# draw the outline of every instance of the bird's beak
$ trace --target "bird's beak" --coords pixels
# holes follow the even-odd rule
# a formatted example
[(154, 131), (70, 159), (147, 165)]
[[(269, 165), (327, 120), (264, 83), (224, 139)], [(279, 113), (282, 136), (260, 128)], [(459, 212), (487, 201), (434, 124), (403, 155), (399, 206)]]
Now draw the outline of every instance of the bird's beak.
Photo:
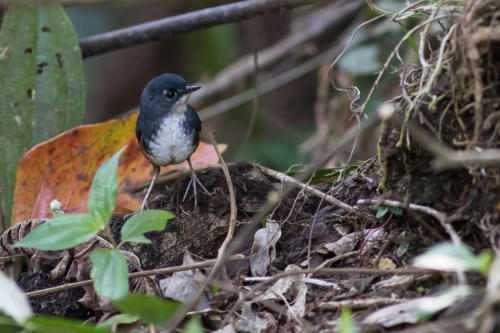
[(186, 93), (190, 94), (191, 93), (200, 89), (202, 87), (198, 85), (187, 85), (185, 89)]

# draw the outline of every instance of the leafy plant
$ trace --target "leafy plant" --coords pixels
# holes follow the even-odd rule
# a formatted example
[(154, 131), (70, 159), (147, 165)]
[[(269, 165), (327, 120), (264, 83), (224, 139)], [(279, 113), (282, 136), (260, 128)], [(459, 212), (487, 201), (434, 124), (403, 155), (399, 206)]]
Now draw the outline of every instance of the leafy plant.
[(492, 251), (486, 251), (479, 255), (475, 256), (468, 247), (462, 244), (461, 245), (457, 245), (450, 243), (440, 243), (433, 246), (424, 253), (414, 259), (413, 265), (418, 267), (438, 270), (443, 271), (461, 272), (468, 271), (476, 271), (487, 277), (493, 256)]
[(387, 214), (389, 212), (395, 215), (400, 216), (404, 213), (403, 212), (401, 208), (397, 207), (390, 207), (382, 205), (381, 204), (378, 208), (376, 215), (376, 218), (381, 218)]
[[(96, 173), (92, 182), (88, 203), (89, 214), (67, 214), (58, 216), (43, 223), (14, 245), (16, 247), (30, 247), (42, 250), (60, 250), (70, 248), (87, 241), (101, 232), (116, 245), (110, 230), (108, 223), (114, 209), (117, 196), (118, 182), (117, 172), (119, 157), (126, 147), (123, 147), (102, 165)], [(98, 249), (89, 255), (93, 265), (91, 272), (91, 277), (94, 282), (94, 287), (98, 295), (115, 300), (124, 298), (127, 294), (129, 289), (128, 282), (128, 268), (125, 258), (119, 249), (126, 242), (150, 243), (148, 239), (144, 237), (144, 233), (165, 228), (167, 220), (173, 218), (172, 213), (161, 210), (148, 210), (137, 214), (127, 220), (121, 231), (121, 242), (112, 249)]]
[(30, 4), (18, 5), (10, 4), (7, 12), (3, 20), (0, 38), (0, 113), (2, 120), (0, 124), (0, 195), (2, 199), (2, 208), (7, 222), (10, 218), (15, 177), (18, 162), (26, 151), (34, 145), (82, 123), (85, 109), (85, 92), (82, 62), (78, 39), (70, 21), (60, 4), (53, 3), (49, 4)]

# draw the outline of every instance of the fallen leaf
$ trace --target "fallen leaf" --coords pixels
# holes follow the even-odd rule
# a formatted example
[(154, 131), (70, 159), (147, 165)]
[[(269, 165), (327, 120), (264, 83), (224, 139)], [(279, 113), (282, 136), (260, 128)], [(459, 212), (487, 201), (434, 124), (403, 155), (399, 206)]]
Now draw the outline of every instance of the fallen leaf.
[[(278, 280), (274, 285), (267, 289), (265, 293), (260, 295), (248, 303), (260, 302), (272, 299), (280, 300), (285, 299), (287, 294), (295, 295), (295, 300), (289, 303), (294, 305), (292, 306), (287, 305), (287, 313), (290, 318), (303, 318), (305, 314), (306, 299), (308, 288), (304, 280), (304, 274), (298, 274), (296, 275), (288, 276)], [(284, 272), (294, 272), (301, 271), (300, 267), (293, 265), (288, 265)]]
[(459, 300), (474, 293), (469, 286), (458, 286), (449, 289), (448, 291), (440, 295), (434, 296), (427, 296), (414, 299), (406, 302), (393, 305), (382, 308), (368, 315), (362, 322), (369, 325), (381, 325), (387, 328), (402, 324), (414, 324), (428, 318), (434, 314), (444, 309), (449, 307)]
[[(117, 206), (124, 211), (134, 211), (140, 208), (142, 197), (130, 194), (145, 185), (149, 185), (152, 175), (152, 167), (148, 160), (140, 152), (135, 135), (135, 126), (138, 114), (134, 114), (124, 119), (116, 119), (96, 124), (79, 126), (35, 146), (24, 155), (17, 171), (13, 210), (11, 224), (37, 217), (42, 218), (53, 217), (49, 206), (52, 199), (58, 199), (62, 205), (62, 210), (66, 213), (86, 213), (88, 196), (91, 182), (95, 173), (101, 164), (122, 147), (126, 144), (127, 148), (122, 155), (118, 169), (118, 191)], [(218, 159), (213, 147), (201, 141), (199, 146), (191, 158), (194, 168), (201, 168), (218, 163)], [(178, 165), (173, 165), (162, 168), (163, 174), (177, 170), (188, 170), (188, 164), (185, 162)], [(223, 151), (228, 147), (221, 143), (218, 148)]]
[(279, 224), (276, 222), (268, 220), (265, 228), (258, 229), (254, 236), (254, 242), (251, 250), (250, 267), (253, 276), (263, 276), (267, 271), (270, 264), (276, 257), (276, 244), (280, 238), (282, 233)]
[[(206, 278), (198, 269), (193, 270), (187, 270), (174, 273), (171, 277), (165, 278), (159, 281), (160, 290), (165, 298), (170, 298), (185, 303), (193, 299)], [(199, 310), (211, 309), (206, 295), (202, 295), (196, 307)], [(183, 265), (191, 265), (196, 263), (188, 251), (184, 252)]]
[(396, 264), (389, 258), (381, 258), (378, 264), (378, 268), (381, 269), (392, 270), (397, 268)]

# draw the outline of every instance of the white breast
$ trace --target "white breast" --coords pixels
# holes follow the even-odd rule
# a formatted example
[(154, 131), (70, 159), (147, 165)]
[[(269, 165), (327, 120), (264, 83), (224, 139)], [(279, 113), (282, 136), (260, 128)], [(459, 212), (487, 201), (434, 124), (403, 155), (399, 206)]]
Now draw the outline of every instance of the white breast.
[(182, 121), (185, 116), (184, 113), (174, 113), (169, 116), (167, 121), (164, 121), (157, 133), (148, 147), (151, 153), (147, 154), (150, 161), (157, 165), (162, 166), (180, 163), (184, 161), (192, 154), (196, 147), (192, 144), (193, 138), (187, 135), (183, 129), (182, 125)]

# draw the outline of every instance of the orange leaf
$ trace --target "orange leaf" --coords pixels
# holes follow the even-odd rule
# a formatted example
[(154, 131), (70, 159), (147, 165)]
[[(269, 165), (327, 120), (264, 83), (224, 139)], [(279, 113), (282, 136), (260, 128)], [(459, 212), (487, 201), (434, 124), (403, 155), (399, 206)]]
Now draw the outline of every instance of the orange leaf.
[[(91, 181), (95, 173), (102, 163), (123, 146), (127, 144), (127, 149), (122, 153), (118, 169), (119, 193), (117, 205), (123, 211), (134, 211), (140, 208), (141, 200), (127, 193), (151, 181), (152, 166), (141, 153), (135, 137), (135, 126), (138, 114), (133, 114), (124, 120), (116, 119), (103, 123), (79, 126), (35, 146), (24, 155), (17, 170), (13, 209), (11, 224), (34, 218), (43, 218), (52, 217), (49, 204), (53, 199), (57, 199), (61, 202), (63, 210), (67, 213), (80, 213), (87, 212), (87, 202)], [(218, 159), (216, 153), (211, 145), (200, 142), (199, 147), (191, 157), (194, 168), (200, 168), (217, 163)], [(187, 162), (162, 168), (162, 174), (177, 169), (188, 169)], [(223, 152), (227, 146), (221, 143), (218, 148)]]

